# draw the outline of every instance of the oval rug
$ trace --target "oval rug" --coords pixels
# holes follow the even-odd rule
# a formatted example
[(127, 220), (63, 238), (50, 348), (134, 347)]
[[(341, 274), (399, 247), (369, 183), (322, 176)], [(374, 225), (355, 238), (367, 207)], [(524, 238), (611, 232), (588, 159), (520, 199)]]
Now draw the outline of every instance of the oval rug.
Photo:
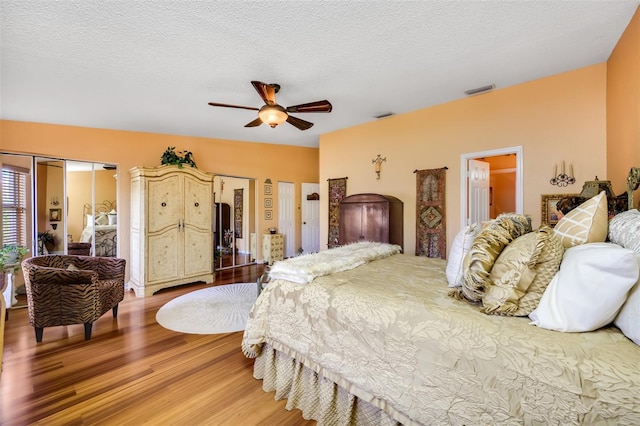
[(168, 302), (159, 309), (156, 315), (157, 322), (165, 328), (175, 331), (193, 334), (217, 334), (235, 332), (244, 330), (249, 313), (257, 298), (257, 290), (256, 283), (237, 283), (210, 287), (182, 295)]

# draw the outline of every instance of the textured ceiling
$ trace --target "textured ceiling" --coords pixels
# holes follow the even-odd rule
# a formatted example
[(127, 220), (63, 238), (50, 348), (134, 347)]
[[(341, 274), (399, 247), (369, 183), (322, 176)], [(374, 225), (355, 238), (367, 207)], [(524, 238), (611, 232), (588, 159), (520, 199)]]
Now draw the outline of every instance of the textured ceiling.
[[(375, 120), (374, 116), (389, 112), (402, 113), (462, 98), (465, 90), (494, 83), (498, 89), (607, 60), (610, 53), (639, 5), (640, 0), (612, 1), (367, 1), (270, 1), (67, 1), (0, 0), (1, 69), (0, 118), (7, 119), (317, 147), (319, 134)], [(262, 101), (250, 84), (251, 79), (282, 85), (276, 101), (284, 106), (325, 99), (333, 102), (333, 113), (296, 114), (316, 125), (303, 132), (287, 124), (272, 129), (265, 125), (254, 128), (242, 127), (257, 116), (255, 111), (210, 107), (207, 101), (261, 107)]]

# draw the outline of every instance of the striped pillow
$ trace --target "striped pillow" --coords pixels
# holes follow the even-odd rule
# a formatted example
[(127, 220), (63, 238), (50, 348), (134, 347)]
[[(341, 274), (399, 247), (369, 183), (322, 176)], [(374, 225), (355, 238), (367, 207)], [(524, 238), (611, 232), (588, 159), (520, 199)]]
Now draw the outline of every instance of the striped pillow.
[(604, 190), (596, 196), (591, 198), (568, 213), (558, 222), (553, 231), (560, 237), (565, 248), (568, 248), (586, 243), (597, 242), (604, 242), (607, 236), (608, 223), (607, 200)]

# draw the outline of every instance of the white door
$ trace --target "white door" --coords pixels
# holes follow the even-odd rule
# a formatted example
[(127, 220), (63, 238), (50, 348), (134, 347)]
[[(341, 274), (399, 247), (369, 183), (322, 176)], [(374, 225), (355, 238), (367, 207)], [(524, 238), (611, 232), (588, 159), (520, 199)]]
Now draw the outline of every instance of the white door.
[(283, 234), (284, 244), (284, 257), (286, 258), (295, 256), (295, 231), (294, 227), (295, 219), (295, 201), (294, 184), (286, 182), (278, 182), (278, 233)]
[(311, 253), (315, 253), (319, 251), (320, 229), (319, 211), (320, 201), (316, 199), (309, 199), (308, 196), (312, 194), (319, 194), (319, 184), (315, 183), (302, 183), (301, 189), (302, 199), (301, 203), (302, 209), (302, 249), (305, 254)]
[(489, 163), (477, 160), (470, 159), (468, 168), (469, 190), (469, 200), (468, 204), (469, 208), (469, 219), (468, 223), (475, 223), (489, 220), (489, 206), (490, 202), (489, 198), (490, 178), (490, 167)]

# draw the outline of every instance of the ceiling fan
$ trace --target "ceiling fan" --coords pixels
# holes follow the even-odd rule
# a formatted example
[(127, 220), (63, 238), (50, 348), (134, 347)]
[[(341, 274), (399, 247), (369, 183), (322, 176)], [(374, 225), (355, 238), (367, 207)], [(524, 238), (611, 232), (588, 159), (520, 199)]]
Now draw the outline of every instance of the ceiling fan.
[(313, 123), (288, 115), (290, 113), (329, 112), (333, 109), (330, 101), (324, 100), (291, 106), (285, 108), (275, 102), (275, 94), (279, 92), (280, 88), (280, 84), (268, 84), (257, 81), (251, 81), (251, 83), (265, 103), (261, 108), (243, 106), (209, 102), (208, 105), (215, 106), (253, 110), (258, 111), (258, 117), (244, 126), (247, 127), (254, 127), (258, 126), (264, 122), (273, 128), (286, 121), (301, 130), (306, 130), (313, 126)]

